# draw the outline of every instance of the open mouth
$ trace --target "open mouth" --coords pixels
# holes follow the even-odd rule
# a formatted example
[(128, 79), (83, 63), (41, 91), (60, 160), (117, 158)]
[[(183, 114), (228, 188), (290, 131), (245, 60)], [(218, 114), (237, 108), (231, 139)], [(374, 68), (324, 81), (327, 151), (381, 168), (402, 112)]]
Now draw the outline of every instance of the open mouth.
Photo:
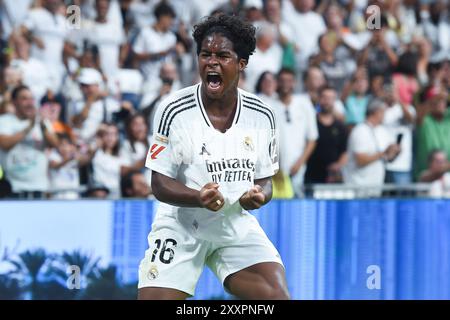
[(207, 85), (209, 89), (215, 90), (219, 89), (222, 83), (222, 79), (219, 73), (212, 73), (208, 73), (207, 76), (206, 81), (207, 79)]

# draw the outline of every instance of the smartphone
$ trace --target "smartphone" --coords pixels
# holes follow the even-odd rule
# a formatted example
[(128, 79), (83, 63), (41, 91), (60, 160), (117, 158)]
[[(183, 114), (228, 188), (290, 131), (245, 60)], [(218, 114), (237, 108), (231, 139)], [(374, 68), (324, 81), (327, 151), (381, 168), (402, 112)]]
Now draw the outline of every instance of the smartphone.
[(397, 144), (401, 144), (402, 139), (403, 137), (403, 133), (399, 133), (397, 136), (396, 141)]

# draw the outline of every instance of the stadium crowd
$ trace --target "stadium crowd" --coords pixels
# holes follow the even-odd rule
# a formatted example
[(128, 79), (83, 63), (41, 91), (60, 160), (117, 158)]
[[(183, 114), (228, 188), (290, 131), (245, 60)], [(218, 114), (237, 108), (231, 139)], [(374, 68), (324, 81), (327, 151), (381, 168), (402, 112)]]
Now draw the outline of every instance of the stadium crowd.
[(342, 183), (358, 187), (382, 185), (386, 183), (404, 185), (416, 182), (430, 183), (430, 196), (450, 197), (450, 111), (449, 104), (450, 68), (450, 1), (445, 0), (155, 0), (2, 0), (0, 8), (0, 197), (72, 199), (83, 197), (109, 198), (126, 197), (151, 198), (150, 173), (144, 167), (152, 130), (152, 117), (159, 102), (172, 92), (198, 82), (196, 67), (196, 51), (191, 35), (192, 26), (208, 14), (234, 14), (250, 20), (256, 26), (256, 50), (241, 76), (240, 87), (256, 94), (274, 109), (278, 123), (280, 172), (273, 178), (275, 197), (286, 198), (305, 195), (305, 186), (327, 183)]

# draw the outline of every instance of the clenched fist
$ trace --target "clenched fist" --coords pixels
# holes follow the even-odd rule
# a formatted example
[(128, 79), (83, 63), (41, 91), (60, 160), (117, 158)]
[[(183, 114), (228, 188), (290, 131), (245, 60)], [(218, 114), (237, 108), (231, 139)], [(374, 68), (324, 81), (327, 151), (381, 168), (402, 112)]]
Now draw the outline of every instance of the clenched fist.
[(202, 207), (206, 208), (212, 211), (216, 211), (220, 210), (223, 206), (224, 204), (224, 200), (223, 196), (219, 190), (218, 191), (219, 185), (216, 183), (211, 182), (203, 186), (199, 193), (199, 198), (201, 206)]
[(260, 208), (265, 203), (266, 197), (261, 186), (259, 185), (254, 185), (251, 189), (244, 194), (239, 200), (240, 203), (243, 208), (247, 210), (251, 210)]

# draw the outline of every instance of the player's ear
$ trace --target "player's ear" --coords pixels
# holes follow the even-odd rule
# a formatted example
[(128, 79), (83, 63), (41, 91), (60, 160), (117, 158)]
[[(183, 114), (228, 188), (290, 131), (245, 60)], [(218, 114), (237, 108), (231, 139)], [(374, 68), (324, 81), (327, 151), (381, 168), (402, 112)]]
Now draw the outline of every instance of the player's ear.
[(242, 57), (239, 61), (239, 71), (243, 71), (246, 67), (247, 65), (247, 61), (246, 59), (242, 59)]

